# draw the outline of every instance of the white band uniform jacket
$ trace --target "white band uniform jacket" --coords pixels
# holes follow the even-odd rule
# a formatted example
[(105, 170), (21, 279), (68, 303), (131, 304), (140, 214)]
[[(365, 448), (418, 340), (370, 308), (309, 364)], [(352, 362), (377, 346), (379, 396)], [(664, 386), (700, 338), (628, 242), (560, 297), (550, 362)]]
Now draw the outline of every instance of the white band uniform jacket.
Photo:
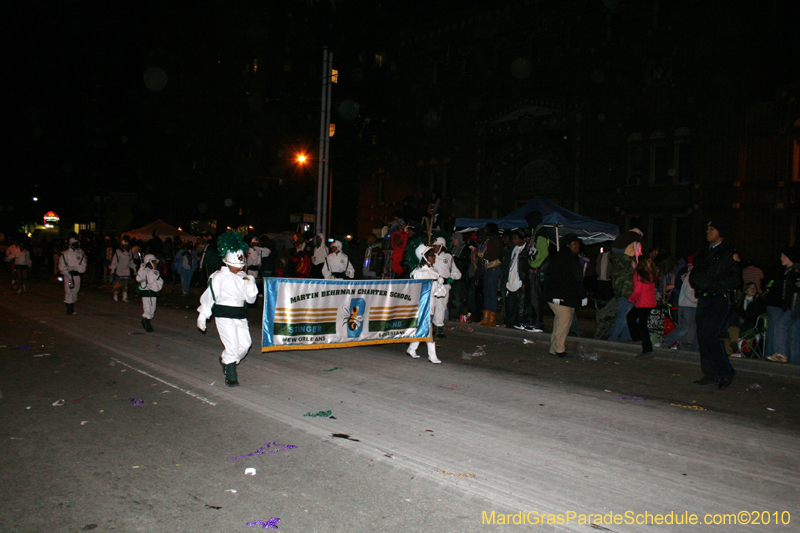
[(333, 274), (345, 273), (345, 277), (352, 279), (354, 276), (354, 269), (346, 253), (341, 252), (337, 253), (332, 253), (328, 255), (323, 265), (322, 271), (324, 279), (334, 279)]
[(131, 271), (136, 269), (136, 266), (133, 260), (133, 256), (132, 251), (119, 249), (114, 253), (110, 267), (110, 271), (120, 277), (131, 277)]
[(231, 307), (244, 307), (245, 303), (254, 304), (258, 294), (258, 289), (254, 278), (246, 275), (243, 271), (234, 274), (226, 265), (210, 276), (209, 286), (201, 296), (198, 312), (207, 319), (211, 317), (214, 304)]

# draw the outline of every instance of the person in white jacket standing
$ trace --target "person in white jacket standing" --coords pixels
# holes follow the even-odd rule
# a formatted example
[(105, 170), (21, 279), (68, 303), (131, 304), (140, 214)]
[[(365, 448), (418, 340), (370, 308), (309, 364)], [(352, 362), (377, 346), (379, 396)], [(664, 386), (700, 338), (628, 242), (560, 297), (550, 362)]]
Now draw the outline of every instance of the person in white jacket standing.
[(197, 326), (204, 333), (207, 327), (207, 319), (214, 315), (219, 336), (224, 348), (220, 359), (225, 377), (225, 384), (231, 387), (238, 386), (237, 366), (246, 355), (252, 343), (246, 316), (247, 304), (255, 303), (258, 293), (255, 277), (246, 275), (243, 270), (246, 264), (245, 255), (248, 248), (238, 233), (229, 230), (219, 238), (217, 247), (225, 265), (210, 276), (207, 289), (201, 296)]
[(148, 332), (153, 332), (154, 330), (150, 322), (153, 318), (156, 310), (157, 298), (163, 287), (164, 282), (161, 276), (157, 258), (152, 254), (147, 254), (136, 275), (136, 280), (138, 284), (137, 293), (141, 296), (143, 308), (142, 323), (143, 328)]
[(136, 266), (134, 261), (129, 239), (126, 236), (122, 238), (120, 249), (116, 250), (113, 255), (110, 267), (111, 274), (116, 278), (113, 283), (113, 300), (118, 302), (120, 289), (122, 293), (122, 301), (127, 303), (128, 286), (130, 282), (133, 272), (136, 272)]
[(442, 298), (438, 298), (434, 300), (434, 308), (433, 323), (436, 328), (436, 337), (441, 338), (445, 338), (444, 329), (444, 320), (449, 300), (451, 285), (453, 281), (461, 279), (462, 274), (454, 262), (451, 254), (446, 251), (446, 242), (443, 237), (439, 237), (434, 241), (433, 248), (436, 254), (436, 260), (432, 266), (439, 274), (439, 282), (446, 291), (446, 295)]
[(78, 299), (78, 295), (80, 288), (81, 275), (86, 271), (87, 260), (83, 250), (81, 250), (77, 234), (71, 233), (68, 239), (68, 249), (61, 253), (58, 264), (58, 268), (60, 273), (63, 278), (65, 293), (66, 314), (71, 315), (75, 313), (74, 308), (74, 304)]
[(15, 274), (18, 281), (18, 288), (17, 293), (27, 292), (27, 274), (32, 265), (30, 254), (27, 243), (24, 240), (20, 241), (18, 250), (14, 256)]
[[(415, 254), (420, 261), (419, 265), (411, 274), (411, 279), (430, 279), (434, 281), (431, 291), (431, 314), (434, 314), (435, 301), (443, 299), (446, 296), (447, 292), (443, 285), (439, 280), (440, 276), (433, 266), (436, 261), (436, 254), (434, 249), (424, 244), (420, 244), (415, 251)], [(426, 342), (428, 350), (428, 359), (431, 363), (440, 364), (442, 361), (437, 358), (435, 341), (433, 341), (433, 332), (431, 332), (431, 341)], [(413, 358), (416, 359), (420, 357), (416, 351), (420, 343), (418, 342), (411, 342), (406, 352)]]
[(331, 252), (326, 258), (322, 268), (322, 272), (324, 279), (341, 279), (345, 278), (353, 279), (355, 271), (346, 254), (342, 252), (342, 242), (337, 240), (331, 244)]

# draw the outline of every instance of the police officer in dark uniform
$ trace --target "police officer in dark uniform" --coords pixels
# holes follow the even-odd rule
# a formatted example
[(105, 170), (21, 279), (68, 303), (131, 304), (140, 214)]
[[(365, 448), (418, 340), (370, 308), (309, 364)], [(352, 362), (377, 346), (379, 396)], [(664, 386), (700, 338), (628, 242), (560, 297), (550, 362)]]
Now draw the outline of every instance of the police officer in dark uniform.
[(693, 383), (700, 385), (716, 384), (719, 389), (726, 389), (731, 383), (735, 374), (723, 345), (722, 338), (726, 333), (726, 324), (736, 300), (736, 291), (742, 284), (740, 259), (732, 245), (726, 240), (727, 230), (724, 220), (713, 220), (708, 223), (706, 231), (708, 246), (694, 258), (694, 268), (689, 280), (698, 298), (696, 317), (697, 333), (703, 377)]

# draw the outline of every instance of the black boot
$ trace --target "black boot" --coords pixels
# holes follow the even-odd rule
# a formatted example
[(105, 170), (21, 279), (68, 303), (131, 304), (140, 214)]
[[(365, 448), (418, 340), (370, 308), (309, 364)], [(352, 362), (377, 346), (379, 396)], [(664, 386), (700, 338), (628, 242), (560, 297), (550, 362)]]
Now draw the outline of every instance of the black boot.
[(66, 305), (66, 313), (67, 315), (71, 315), (74, 314), (74, 304), (69, 303), (67, 304)]
[(230, 387), (239, 386), (237, 373), (236, 370), (236, 363), (233, 363), (225, 365), (225, 384)]
[(446, 338), (445, 332), (444, 331), (444, 327), (438, 326), (436, 326), (437, 333), (436, 337), (439, 338)]
[(153, 332), (154, 330), (150, 322), (150, 319), (144, 319), (145, 324), (145, 328), (147, 332)]
[(143, 329), (147, 330), (147, 325), (146, 320), (148, 319), (143, 318), (142, 317), (141, 322)]

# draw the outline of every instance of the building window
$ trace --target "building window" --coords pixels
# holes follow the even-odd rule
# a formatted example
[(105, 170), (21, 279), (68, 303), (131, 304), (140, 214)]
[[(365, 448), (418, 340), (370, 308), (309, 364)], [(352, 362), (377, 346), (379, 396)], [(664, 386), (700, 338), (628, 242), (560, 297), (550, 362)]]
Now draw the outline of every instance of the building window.
[(665, 185), (667, 180), (668, 166), (668, 161), (667, 148), (665, 143), (660, 142), (651, 145), (650, 160), (650, 181), (652, 185)]
[(664, 220), (662, 215), (651, 215), (649, 221), (649, 226), (645, 241), (649, 243), (649, 248), (659, 248), (663, 253), (664, 249)]
[(672, 234), (672, 250), (676, 259), (684, 258), (688, 257), (689, 253), (688, 245), (689, 241), (688, 237), (689, 233), (689, 219), (688, 215), (673, 215)]
[(665, 135), (663, 131), (659, 130), (655, 130), (650, 136), (651, 145), (650, 146), (650, 183), (653, 185), (662, 185), (666, 184), (668, 169), (669, 171), (667, 151), (665, 141)]
[(692, 183), (693, 166), (692, 165), (692, 145), (688, 139), (675, 140), (675, 152), (674, 156), (675, 164), (675, 183), (679, 185), (688, 185)]
[(628, 136), (627, 157), (627, 186), (640, 186), (644, 168), (643, 161), (643, 155), (642, 138), (639, 133), (635, 133)]

